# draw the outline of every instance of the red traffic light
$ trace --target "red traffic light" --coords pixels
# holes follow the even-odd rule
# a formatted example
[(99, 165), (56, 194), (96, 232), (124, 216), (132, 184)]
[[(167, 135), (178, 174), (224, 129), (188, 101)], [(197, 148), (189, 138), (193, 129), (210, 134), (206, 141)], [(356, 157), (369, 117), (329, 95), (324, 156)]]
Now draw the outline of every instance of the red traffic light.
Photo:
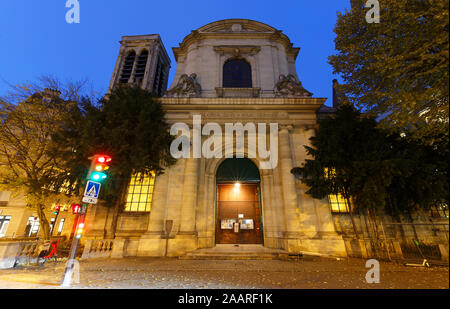
[(55, 205), (54, 209), (55, 210), (51, 212), (54, 214), (58, 214), (60, 210), (61, 206), (59, 205)]
[(91, 160), (91, 164), (87, 177), (88, 180), (96, 181), (100, 181), (104, 180), (109, 176), (103, 172), (106, 171), (110, 168), (109, 165), (112, 160), (111, 156), (104, 154), (97, 154), (89, 158)]
[(112, 161), (112, 158), (110, 156), (106, 155), (97, 155), (96, 158), (96, 163), (104, 164), (108, 163)]

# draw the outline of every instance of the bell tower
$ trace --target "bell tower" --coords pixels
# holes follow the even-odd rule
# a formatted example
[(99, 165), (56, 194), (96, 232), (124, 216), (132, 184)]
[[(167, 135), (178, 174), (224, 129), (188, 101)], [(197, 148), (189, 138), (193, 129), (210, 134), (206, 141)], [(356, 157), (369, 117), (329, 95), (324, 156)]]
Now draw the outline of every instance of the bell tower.
[(155, 96), (162, 97), (166, 91), (170, 66), (170, 59), (159, 35), (153, 33), (152, 35), (130, 36), (123, 36), (121, 42), (120, 51), (110, 83), (108, 93), (110, 93), (115, 86), (122, 84), (137, 85), (146, 90), (153, 93)]

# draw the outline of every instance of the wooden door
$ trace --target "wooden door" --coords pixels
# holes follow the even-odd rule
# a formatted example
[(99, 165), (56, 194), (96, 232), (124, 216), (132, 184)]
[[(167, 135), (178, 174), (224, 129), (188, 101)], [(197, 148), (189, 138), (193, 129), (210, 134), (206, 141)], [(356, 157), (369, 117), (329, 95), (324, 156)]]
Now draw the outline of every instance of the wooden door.
[(218, 184), (217, 191), (217, 212), (216, 235), (216, 244), (261, 244), (261, 230), (259, 204), (258, 184), (240, 184), (240, 187), (233, 184)]

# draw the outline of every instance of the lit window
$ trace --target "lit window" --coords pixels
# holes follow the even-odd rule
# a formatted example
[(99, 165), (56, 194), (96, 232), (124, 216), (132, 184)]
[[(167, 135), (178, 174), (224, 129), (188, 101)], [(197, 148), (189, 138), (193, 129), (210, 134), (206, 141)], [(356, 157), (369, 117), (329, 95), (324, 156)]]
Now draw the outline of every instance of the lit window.
[(332, 167), (330, 172), (328, 172), (329, 170), (328, 168), (324, 168), (324, 175), (325, 179), (328, 179), (329, 177), (329, 173), (331, 177), (335, 177), (336, 175), (335, 169), (333, 168)]
[(29, 216), (28, 222), (26, 228), (26, 236), (31, 237), (37, 236), (39, 229), (40, 225), (39, 222), (39, 218), (31, 216), (30, 218)]
[(60, 221), (59, 227), (58, 228), (57, 235), (61, 235), (61, 231), (62, 232), (65, 220), (63, 217)]
[(49, 232), (52, 233), (54, 225), (55, 225), (55, 222), (56, 218), (51, 218), (51, 220), (49, 224)]
[(348, 213), (349, 211), (349, 206), (346, 200), (342, 195), (338, 194), (336, 195), (330, 195), (328, 196), (330, 205), (331, 205), (331, 211), (335, 213)]
[(0, 238), (5, 237), (7, 229), (8, 226), (11, 219), (11, 216), (0, 216)]
[(125, 208), (125, 211), (132, 212), (148, 212), (150, 211), (153, 194), (155, 178), (154, 172), (150, 175), (147, 175), (143, 177), (139, 174), (133, 175), (131, 179), (128, 187), (128, 191)]
[(440, 203), (439, 205), (433, 206), (431, 208), (431, 217), (436, 218), (449, 218), (448, 207), (449, 206), (445, 203)]

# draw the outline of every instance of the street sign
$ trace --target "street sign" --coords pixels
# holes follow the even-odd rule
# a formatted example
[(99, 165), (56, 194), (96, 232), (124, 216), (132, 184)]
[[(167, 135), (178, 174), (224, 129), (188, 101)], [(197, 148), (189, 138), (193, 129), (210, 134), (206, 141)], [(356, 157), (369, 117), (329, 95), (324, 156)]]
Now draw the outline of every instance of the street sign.
[[(84, 197), (92, 198), (97, 199), (98, 197), (101, 185), (102, 184), (97, 182), (91, 181), (89, 180), (87, 183), (84, 194)], [(83, 202), (85, 202), (84, 199)]]
[(97, 198), (93, 198), (85, 196), (84, 196), (82, 200), (84, 203), (93, 204), (97, 204), (98, 200)]

